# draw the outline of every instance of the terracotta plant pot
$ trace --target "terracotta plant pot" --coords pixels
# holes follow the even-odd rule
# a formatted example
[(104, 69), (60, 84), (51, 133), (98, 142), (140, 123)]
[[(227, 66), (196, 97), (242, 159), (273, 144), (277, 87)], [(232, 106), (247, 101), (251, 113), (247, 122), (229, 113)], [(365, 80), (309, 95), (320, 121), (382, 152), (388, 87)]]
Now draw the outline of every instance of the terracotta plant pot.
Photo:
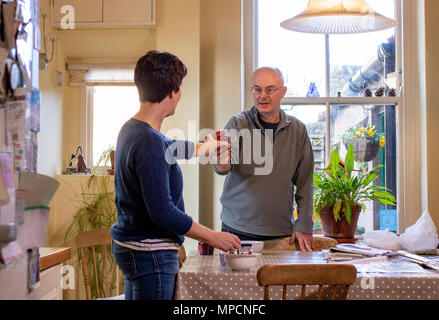
[(320, 209), (320, 217), (324, 236), (334, 238), (354, 238), (355, 233), (359, 216), (361, 212), (361, 207), (359, 206), (352, 207), (351, 221), (350, 225), (342, 213), (340, 214), (341, 218), (337, 221), (335, 221), (332, 210), (333, 210), (333, 206), (326, 206)]

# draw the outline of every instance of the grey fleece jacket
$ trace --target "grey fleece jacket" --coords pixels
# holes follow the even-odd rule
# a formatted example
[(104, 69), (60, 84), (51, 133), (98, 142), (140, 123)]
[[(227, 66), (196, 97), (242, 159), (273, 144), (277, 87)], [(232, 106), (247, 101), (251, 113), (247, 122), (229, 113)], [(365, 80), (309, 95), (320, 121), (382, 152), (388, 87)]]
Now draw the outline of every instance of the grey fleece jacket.
[[(261, 236), (288, 236), (294, 231), (312, 234), (313, 228), (312, 216), (313, 212), (312, 208), (314, 159), (311, 143), (305, 126), (301, 121), (281, 110), (281, 119), (275, 133), (271, 130), (264, 130), (257, 117), (257, 109), (253, 106), (252, 108), (235, 115), (228, 121), (225, 128), (232, 137), (231, 168), (230, 172), (219, 172), (213, 164), (214, 171), (221, 175), (227, 175), (223, 188), (223, 192), (220, 200), (222, 205), (221, 218), (224, 224), (238, 231)], [(293, 209), (293, 201), (294, 197), (297, 205), (298, 219), (294, 220)]]

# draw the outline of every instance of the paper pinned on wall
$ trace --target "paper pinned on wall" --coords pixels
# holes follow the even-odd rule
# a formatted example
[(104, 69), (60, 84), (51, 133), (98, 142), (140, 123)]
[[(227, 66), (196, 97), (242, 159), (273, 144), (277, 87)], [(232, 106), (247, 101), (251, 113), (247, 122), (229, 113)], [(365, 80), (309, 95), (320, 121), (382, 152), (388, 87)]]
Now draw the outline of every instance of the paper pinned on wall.
[(39, 87), (39, 62), (38, 64), (39, 58), (39, 51), (34, 49), (33, 51), (32, 72), (32, 87), (37, 88)]
[(28, 290), (30, 291), (34, 290), (37, 286), (39, 281), (40, 281), (40, 272), (39, 274), (40, 269), (39, 260), (40, 256), (39, 253), (39, 249), (40, 248), (36, 247), (27, 250), (28, 262)]
[(37, 209), (27, 210), (24, 215), (24, 223), (16, 226), (18, 227), (17, 236), (17, 242), (23, 251), (36, 247), (43, 247), (45, 244), (47, 239), (48, 223), (50, 209), (45, 209), (41, 208)]
[(24, 141), (22, 142), (18, 142), (14, 143), (14, 173), (18, 173), (21, 172), (24, 167), (24, 162), (25, 158), (24, 151), (25, 143)]
[(16, 259), (23, 257), (25, 255), (19, 244), (15, 241), (13, 241), (4, 246), (0, 249), (0, 253), (1, 259), (2, 260), (4, 264), (6, 264), (10, 263)]
[(33, 88), (31, 94), (28, 94), (28, 98), (27, 99), (30, 106), (30, 108), (29, 106), (30, 112), (26, 120), (27, 122), (27, 126), (26, 124), (27, 130), (29, 130), (35, 132), (40, 132), (40, 92), (37, 88)]
[(8, 192), (3, 176), (2, 164), (0, 161), (0, 206), (7, 205), (10, 201), (9, 193)]
[(20, 141), (24, 141), (26, 137), (26, 109), (27, 103), (25, 99), (21, 100), (8, 101), (7, 106), (7, 122), (8, 136), (8, 140), (14, 143)]
[(6, 224), (15, 222), (15, 187), (13, 171), (12, 166), (12, 158), (10, 153), (0, 153), (0, 161), (2, 169), (1, 172), (3, 179), (4, 184), (8, 194), (9, 202), (5, 205), (0, 206), (0, 224)]
[(6, 109), (5, 105), (0, 105), (0, 150), (5, 150), (7, 146), (7, 130), (6, 113)]

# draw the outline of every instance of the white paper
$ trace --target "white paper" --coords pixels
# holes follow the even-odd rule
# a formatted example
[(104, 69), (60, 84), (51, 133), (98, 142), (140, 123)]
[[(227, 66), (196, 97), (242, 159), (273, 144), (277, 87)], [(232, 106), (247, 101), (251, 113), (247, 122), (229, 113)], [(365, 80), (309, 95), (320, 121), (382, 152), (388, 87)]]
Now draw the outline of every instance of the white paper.
[(12, 164), (11, 154), (7, 153), (0, 153), (1, 173), (3, 179), (4, 185), (8, 193), (9, 201), (7, 204), (0, 206), (0, 224), (6, 224), (15, 222), (15, 187), (13, 171)]
[(13, 241), (1, 248), (1, 255), (2, 259), (5, 264), (10, 263), (14, 260), (20, 258), (24, 256), (24, 252), (21, 248), (16, 241)]
[(414, 250), (424, 250), (435, 249), (438, 247), (439, 241), (435, 224), (432, 219), (428, 211), (429, 210), (425, 210), (421, 216), (416, 222), (416, 223), (406, 229), (405, 232), (400, 235), (404, 248), (411, 251)]
[(8, 191), (6, 187), (5, 182), (3, 177), (2, 164), (0, 160), (0, 206), (7, 205), (10, 201), (10, 199)]
[[(342, 263), (358, 265), (363, 264), (377, 263), (379, 262), (383, 263), (384, 262), (388, 262), (388, 257), (384, 256), (380, 256), (378, 257), (360, 258), (349, 260), (341, 260), (339, 261), (330, 259), (330, 260), (327, 261), (330, 263)], [(358, 272), (358, 267), (357, 270)]]
[(363, 239), (366, 244), (372, 247), (381, 249), (388, 250), (396, 251), (402, 249), (402, 245), (398, 235), (386, 229), (387, 230), (379, 230), (369, 231), (364, 234)]
[(18, 225), (17, 242), (20, 246), (23, 251), (25, 251), (30, 248), (39, 247), (44, 247), (46, 242), (47, 236), (48, 225), (49, 209), (38, 209), (36, 210), (29, 210), (25, 211), (24, 218), (24, 223)]
[(373, 248), (364, 243), (360, 241), (361, 242), (359, 242), (355, 244), (339, 244), (335, 247), (329, 249), (330, 254), (331, 253), (336, 252), (343, 252), (348, 253), (361, 254), (365, 256), (367, 256), (391, 255), (392, 251)]
[(393, 273), (391, 274), (400, 273), (428, 273), (429, 271), (414, 263), (396, 262), (374, 262), (376, 263), (362, 264), (355, 265), (358, 273)]
[(5, 105), (2, 105), (0, 108), (0, 150), (5, 150), (7, 146), (7, 139), (6, 141), (7, 135), (7, 128), (6, 113), (6, 109)]
[(26, 129), (25, 125), (26, 107), (27, 105), (26, 100), (19, 100), (17, 101), (8, 101), (7, 106), (7, 121), (8, 137), (8, 141), (11, 142), (25, 141)]
[(39, 51), (37, 50), (33, 50), (32, 72), (32, 85), (33, 87), (38, 89), (39, 87)]

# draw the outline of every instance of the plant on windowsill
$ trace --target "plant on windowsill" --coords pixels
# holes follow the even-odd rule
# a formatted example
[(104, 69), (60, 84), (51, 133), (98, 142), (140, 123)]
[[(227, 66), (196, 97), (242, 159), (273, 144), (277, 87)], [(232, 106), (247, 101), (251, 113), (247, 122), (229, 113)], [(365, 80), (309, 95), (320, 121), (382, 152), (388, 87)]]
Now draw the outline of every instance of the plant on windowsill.
[(358, 126), (356, 127), (352, 127), (345, 131), (342, 136), (342, 140), (347, 150), (350, 144), (354, 145), (353, 146), (354, 154), (354, 160), (361, 162), (367, 162), (373, 160), (377, 154), (380, 147), (385, 147), (385, 133), (378, 133), (373, 126), (368, 125), (367, 127)]
[(396, 200), (387, 187), (374, 185), (371, 183), (378, 177), (378, 170), (382, 165), (377, 166), (369, 171), (366, 169), (360, 172), (354, 172), (354, 159), (353, 146), (352, 143), (349, 147), (344, 163), (344, 168), (338, 164), (341, 163), (338, 149), (334, 150), (331, 155), (330, 166), (321, 173), (314, 173), (314, 186), (316, 190), (314, 197), (313, 209), (314, 213), (321, 221), (323, 231), (325, 236), (346, 241), (353, 240), (360, 212), (366, 209), (364, 202), (369, 201), (378, 201), (383, 204), (391, 205), (395, 205)]
[[(116, 222), (117, 212), (114, 202), (115, 192), (110, 190), (109, 185), (111, 180), (109, 175), (98, 175), (99, 172), (107, 173), (107, 167), (111, 160), (111, 154), (115, 152), (113, 147), (110, 147), (102, 153), (88, 179), (85, 188), (81, 183), (81, 191), (74, 201), (76, 205), (79, 203), (78, 209), (73, 217), (73, 221), (66, 231), (64, 241), (74, 240), (77, 235), (82, 232), (105, 229), (109, 229), (112, 224)], [(93, 268), (93, 260), (91, 252), (87, 253), (85, 257), (89, 266), (92, 298), (97, 298), (99, 291), (105, 294), (104, 286), (108, 286), (106, 281), (110, 281), (110, 288), (116, 288), (116, 281), (115, 264), (113, 259), (105, 276), (103, 273), (103, 263), (105, 254), (102, 248), (96, 248), (97, 269)], [(112, 258), (111, 248), (107, 248), (107, 255)], [(80, 270), (79, 263), (80, 256), (78, 253), (77, 270)], [(123, 286), (123, 280), (120, 285)], [(111, 277), (107, 276), (111, 273)]]

